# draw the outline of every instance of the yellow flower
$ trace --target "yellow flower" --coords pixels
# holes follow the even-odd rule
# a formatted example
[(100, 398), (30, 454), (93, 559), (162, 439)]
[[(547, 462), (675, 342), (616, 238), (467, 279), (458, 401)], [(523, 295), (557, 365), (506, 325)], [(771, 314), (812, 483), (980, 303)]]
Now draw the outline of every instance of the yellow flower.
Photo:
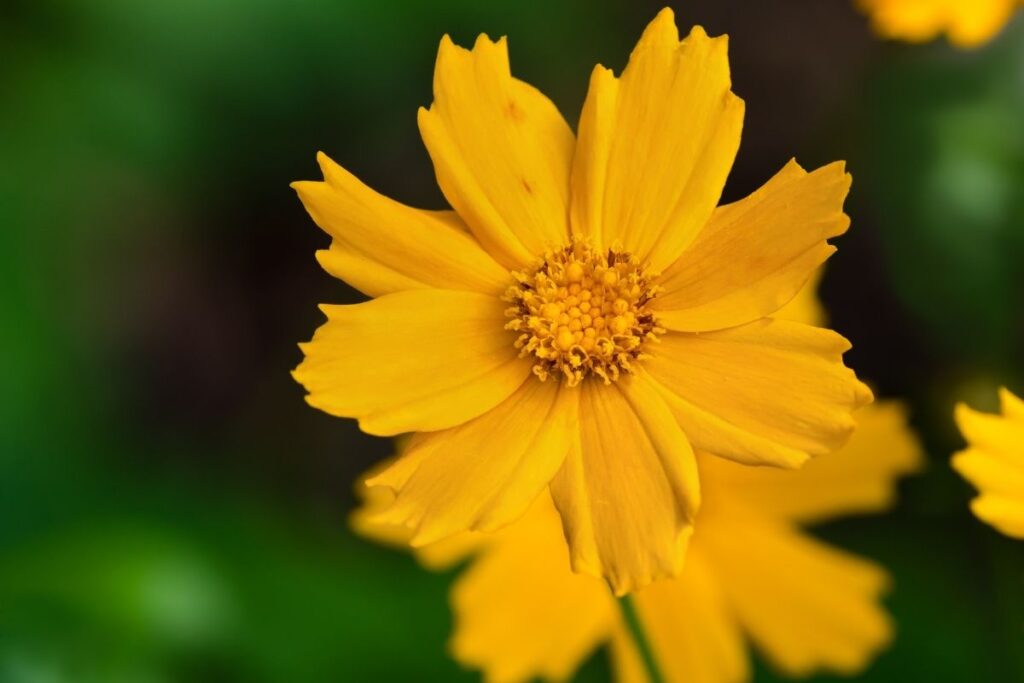
[(1009, 536), (1024, 538), (1024, 401), (1003, 388), (1000, 392), (1002, 416), (979, 413), (962, 404), (956, 407), (956, 420), (968, 444), (968, 448), (956, 454), (952, 461), (953, 467), (979, 490), (980, 495), (971, 502), (971, 508), (977, 517)]
[(951, 43), (962, 48), (977, 47), (991, 40), (1008, 22), (1019, 0), (858, 0), (859, 7), (870, 15), (873, 27), (880, 36), (915, 42), (929, 41), (946, 32)]
[[(877, 601), (889, 582), (884, 572), (873, 564), (822, 543), (799, 530), (799, 525), (819, 522), (845, 514), (878, 511), (892, 504), (896, 478), (917, 469), (922, 461), (919, 445), (908, 429), (901, 405), (886, 401), (858, 412), (859, 430), (842, 450), (814, 461), (798, 472), (746, 467), (698, 453), (705, 500), (681, 576), (657, 581), (633, 595), (634, 603), (657, 664), (666, 680), (687, 683), (739, 683), (750, 678), (746, 640), (751, 640), (780, 672), (796, 676), (822, 669), (849, 674), (861, 669), (892, 638), (889, 618)], [(461, 664), (484, 670), (486, 679), (495, 683), (568, 678), (593, 649), (610, 643), (619, 681), (646, 681), (643, 665), (607, 586), (592, 577), (573, 573), (556, 511), (549, 496), (543, 496), (520, 521), (492, 535), (466, 533), (416, 550), (427, 567), (444, 568), (471, 554), (476, 557), (455, 583), (450, 597), (457, 621), (450, 648)], [(365, 507), (353, 516), (354, 528), (368, 536), (404, 547), (410, 536), (408, 529), (380, 525), (375, 512), (386, 505), (391, 493), (371, 488)]]
[(700, 497), (694, 447), (741, 463), (796, 467), (843, 444), (855, 425), (849, 413), (872, 395), (841, 362), (849, 342), (833, 332), (768, 317), (793, 297), (816, 267), (835, 250), (826, 241), (849, 227), (842, 205), (851, 180), (838, 162), (809, 173), (792, 161), (747, 199), (715, 208), (739, 144), (744, 105), (731, 91), (726, 38), (709, 38), (699, 26), (680, 42), (671, 10), (663, 10), (646, 29), (620, 78), (598, 65), (580, 117), (577, 139), (549, 99), (510, 75), (506, 43), (480, 36), (471, 52), (442, 39), (435, 69), (433, 105), (419, 111), (419, 126), (442, 190), (455, 212), (412, 209), (375, 193), (321, 154), (324, 181), (294, 184), (310, 215), (333, 239), (330, 249), (317, 254), (324, 268), (376, 299), (352, 306), (323, 306), (329, 321), (316, 332), (294, 377), (309, 391), (308, 403), (336, 416), (357, 418), (362, 429), (377, 436), (416, 432), (403, 456), (369, 483), (395, 492), (380, 521), (413, 529), (413, 544), (422, 545), (468, 530), (493, 531), (517, 519), (548, 489), (559, 512), (576, 570), (607, 578), (619, 594), (680, 570)]

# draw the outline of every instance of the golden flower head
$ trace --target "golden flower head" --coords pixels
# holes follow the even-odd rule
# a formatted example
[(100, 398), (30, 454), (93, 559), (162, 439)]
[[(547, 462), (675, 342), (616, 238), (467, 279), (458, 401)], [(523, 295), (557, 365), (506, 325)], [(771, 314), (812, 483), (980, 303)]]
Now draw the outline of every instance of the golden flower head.
[(514, 273), (516, 284), (509, 289), (506, 300), (515, 304), (505, 312), (512, 319), (505, 327), (520, 333), (514, 345), (521, 349), (520, 356), (531, 355), (536, 359), (532, 371), (543, 381), (553, 376), (574, 387), (590, 374), (598, 375), (606, 384), (619, 379), (620, 373), (632, 371), (632, 362), (641, 358), (646, 341), (655, 341), (663, 329), (657, 327), (650, 305), (658, 290), (652, 283), (653, 276), (631, 255), (613, 247), (599, 252), (582, 240), (577, 239), (565, 247), (546, 253), (540, 265), (530, 271)]
[(321, 153), (324, 182), (295, 182), (300, 199), (333, 243), (317, 256), (326, 270), (374, 298), (364, 304), (324, 307), (328, 320), (302, 348), (306, 358), (293, 375), (307, 388), (309, 404), (338, 416), (357, 418), (362, 429), (376, 435), (415, 434), (403, 456), (369, 482), (394, 494), (379, 521), (412, 529), (414, 544), (423, 545), (470, 530), (494, 531), (516, 520), (548, 490), (560, 515), (575, 569), (607, 578), (619, 594), (679, 571), (701, 498), (694, 448), (742, 463), (794, 468), (841, 445), (855, 426), (850, 413), (872, 395), (841, 362), (848, 342), (832, 331), (772, 318), (835, 249), (826, 242), (849, 227), (842, 206), (851, 181), (841, 162), (808, 172), (792, 161), (752, 195), (729, 205), (716, 206), (740, 142), (744, 104), (731, 90), (726, 38), (710, 38), (698, 27), (680, 41), (671, 11), (663, 10), (644, 32), (620, 77), (600, 65), (593, 71), (576, 136), (548, 98), (510, 74), (506, 41), (480, 37), (471, 51), (442, 39), (434, 76), (434, 101), (417, 119), (441, 189), (454, 211), (412, 209), (374, 192)]
[(963, 48), (977, 47), (990, 41), (1007, 24), (1020, 1), (1016, 0), (857, 0), (860, 7), (870, 16), (873, 28), (880, 36), (914, 42), (927, 42), (945, 33), (953, 45)]
[(967, 448), (954, 456), (952, 461), (953, 467), (979, 490), (979, 495), (971, 503), (971, 508), (977, 517), (1009, 536), (1024, 538), (1024, 402), (1006, 389), (1000, 391), (1002, 415), (991, 415), (977, 412), (962, 404), (956, 407), (956, 420), (968, 444)]

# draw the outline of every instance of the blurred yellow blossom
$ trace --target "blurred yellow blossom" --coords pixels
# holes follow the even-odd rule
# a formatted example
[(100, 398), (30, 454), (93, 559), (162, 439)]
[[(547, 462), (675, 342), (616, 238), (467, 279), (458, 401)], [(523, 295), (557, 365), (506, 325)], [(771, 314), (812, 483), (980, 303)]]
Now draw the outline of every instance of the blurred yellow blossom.
[(968, 444), (967, 448), (954, 456), (952, 461), (953, 467), (979, 490), (979, 495), (971, 503), (971, 508), (978, 517), (1003, 533), (1018, 538), (1024, 538), (1024, 402), (1006, 389), (1000, 391), (1002, 415), (993, 415), (977, 412), (962, 404), (956, 408), (956, 420)]
[(843, 444), (854, 428), (851, 410), (872, 400), (871, 393), (841, 361), (849, 342), (829, 330), (769, 317), (795, 295), (814, 270), (835, 250), (826, 240), (845, 232), (850, 222), (841, 209), (851, 181), (841, 162), (808, 173), (793, 160), (748, 198), (716, 208), (739, 144), (745, 104), (732, 93), (726, 37), (711, 38), (698, 26), (681, 42), (672, 12), (666, 9), (647, 27), (620, 77), (600, 65), (593, 72), (576, 137), (549, 99), (510, 74), (506, 41), (480, 37), (471, 51), (442, 39), (435, 70), (433, 105), (419, 112), (420, 130), (452, 212), (412, 209), (375, 193), (321, 153), (324, 180), (293, 185), (314, 220), (334, 239), (318, 256), (325, 269), (376, 299), (352, 306), (323, 306), (328, 322), (318, 329), (294, 375), (306, 387), (310, 404), (337, 416), (357, 418), (362, 429), (377, 436), (416, 432), (400, 458), (368, 482), (392, 492), (377, 521), (411, 530), (413, 545), (423, 546), (470, 530), (493, 532), (521, 517), (537, 499), (551, 499), (560, 516), (575, 570), (606, 578), (619, 595), (680, 571), (701, 498), (695, 449), (744, 464), (794, 468)]
[(964, 48), (976, 47), (989, 41), (1006, 25), (1016, 8), (1020, 4), (1019, 0), (858, 0), (858, 4), (870, 17), (875, 30), (880, 36), (914, 42), (923, 42), (931, 40), (944, 33), (952, 44)]

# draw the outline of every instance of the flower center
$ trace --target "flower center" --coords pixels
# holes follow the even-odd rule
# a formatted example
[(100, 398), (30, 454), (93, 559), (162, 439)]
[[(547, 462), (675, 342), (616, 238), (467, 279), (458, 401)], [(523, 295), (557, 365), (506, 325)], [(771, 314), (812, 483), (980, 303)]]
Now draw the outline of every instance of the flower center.
[(650, 283), (653, 277), (634, 256), (615, 247), (598, 253), (580, 239), (571, 244), (545, 254), (540, 265), (535, 270), (512, 272), (516, 284), (509, 288), (504, 300), (514, 304), (505, 313), (511, 319), (506, 328), (520, 333), (515, 342), (521, 356), (532, 354), (536, 360), (532, 371), (542, 380), (564, 376), (569, 386), (576, 386), (591, 372), (607, 384), (618, 379), (622, 372), (633, 372), (633, 361), (644, 358), (643, 347), (646, 340), (655, 341), (663, 331), (658, 325), (647, 305), (659, 290)]

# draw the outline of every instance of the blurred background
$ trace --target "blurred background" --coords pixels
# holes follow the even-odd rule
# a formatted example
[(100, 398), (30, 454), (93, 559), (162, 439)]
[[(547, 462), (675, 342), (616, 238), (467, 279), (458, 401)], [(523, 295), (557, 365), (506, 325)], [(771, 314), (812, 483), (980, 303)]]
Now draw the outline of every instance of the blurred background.
[[(550, 2), (267, 0), (164, 1), (5, 0), (0, 9), (0, 681), (22, 683), (301, 682), (399, 680), (477, 680), (446, 657), (448, 576), (422, 572), (408, 556), (355, 539), (347, 529), (354, 477), (389, 452), (392, 445), (307, 407), (289, 372), (320, 319), (317, 303), (358, 301), (358, 295), (320, 270), (312, 253), (329, 242), (303, 211), (288, 182), (319, 177), (313, 155), (322, 149), (377, 190), (415, 206), (444, 206), (414, 122), (417, 106), (429, 104), (433, 58), (443, 32), (468, 45), (478, 32), (509, 36), (514, 73), (545, 91), (574, 125), (595, 62), (620, 70), (643, 27), (664, 3), (605, 0)], [(898, 623), (898, 638), (862, 680), (1024, 681), (1024, 544), (1003, 538), (968, 515), (969, 489), (946, 466), (960, 442), (950, 416), (956, 399), (992, 409), (998, 384), (1024, 391), (1024, 22), (1020, 16), (993, 43), (972, 52), (881, 42), (848, 0), (694, 0), (674, 4), (679, 23), (730, 34), (734, 90), (748, 102), (744, 139), (724, 200), (745, 196), (795, 155), (807, 168), (846, 158), (855, 180), (847, 208), (854, 221), (825, 277), (822, 293), (836, 327), (855, 342), (847, 360), (885, 396), (905, 399), (931, 460), (927, 472), (903, 485), (901, 505), (889, 515), (832, 523), (815, 533), (888, 566), (896, 581), (888, 603)], [(608, 680), (606, 656), (599, 652), (579, 671), (579, 681)], [(776, 680), (758, 664), (758, 681)]]

